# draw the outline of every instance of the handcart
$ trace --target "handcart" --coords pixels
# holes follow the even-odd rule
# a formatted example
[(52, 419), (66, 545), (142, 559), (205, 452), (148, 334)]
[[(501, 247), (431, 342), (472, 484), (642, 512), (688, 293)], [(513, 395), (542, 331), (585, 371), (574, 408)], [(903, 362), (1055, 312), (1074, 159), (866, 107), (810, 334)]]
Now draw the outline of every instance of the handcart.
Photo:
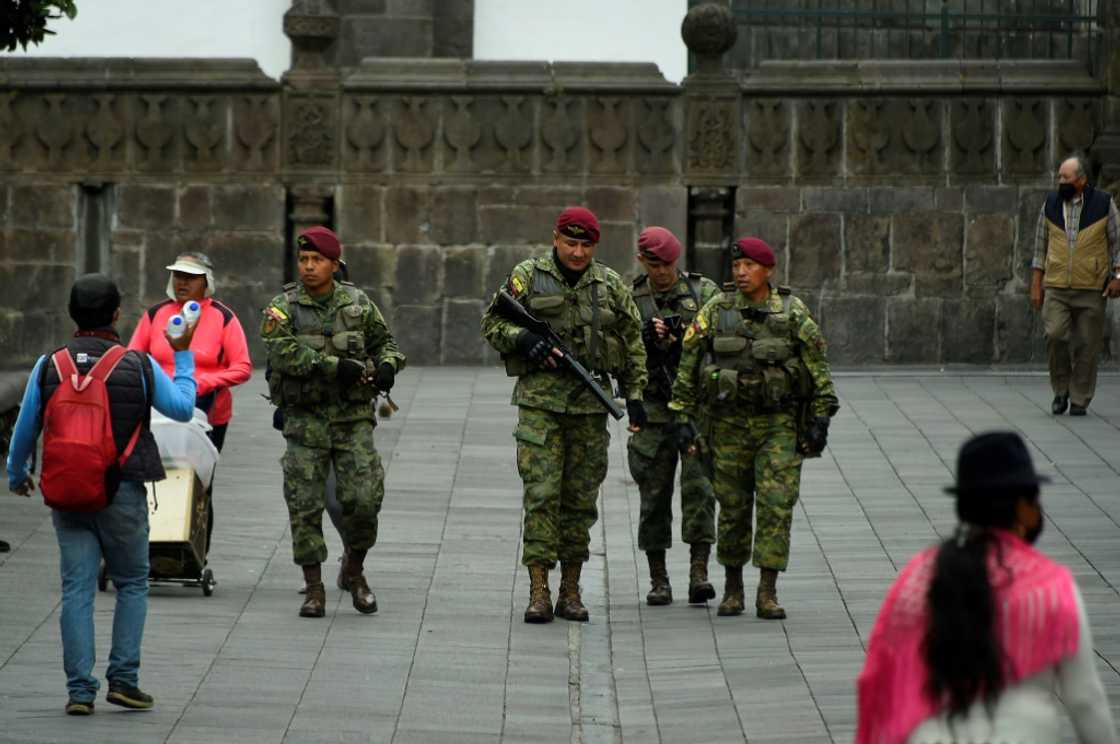
[[(152, 411), (151, 427), (167, 476), (163, 481), (148, 484), (150, 582), (154, 584), (175, 584), (191, 587), (201, 587), (204, 596), (211, 596), (216, 583), (212, 570), (206, 566), (206, 556), (209, 492), (219, 454), (207, 435), (210, 428), (204, 412), (196, 409), (193, 419), (188, 422), (177, 422)], [(103, 564), (98, 581), (100, 591), (105, 591), (108, 584), (107, 570)]]

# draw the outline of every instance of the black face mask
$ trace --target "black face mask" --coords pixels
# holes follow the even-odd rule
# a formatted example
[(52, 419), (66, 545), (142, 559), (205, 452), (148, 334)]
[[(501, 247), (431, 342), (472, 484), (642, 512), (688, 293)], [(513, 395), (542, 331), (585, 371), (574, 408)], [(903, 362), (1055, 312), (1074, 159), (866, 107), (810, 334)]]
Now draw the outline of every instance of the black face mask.
[(1075, 198), (1077, 194), (1077, 190), (1075, 185), (1070, 183), (1063, 183), (1058, 185), (1058, 194), (1061, 199), (1068, 202)]
[(1042, 533), (1045, 522), (1045, 515), (1040, 506), (1039, 515), (1039, 522), (1035, 527), (1027, 530), (1024, 538), (1029, 544), (1034, 545), (1037, 541)]

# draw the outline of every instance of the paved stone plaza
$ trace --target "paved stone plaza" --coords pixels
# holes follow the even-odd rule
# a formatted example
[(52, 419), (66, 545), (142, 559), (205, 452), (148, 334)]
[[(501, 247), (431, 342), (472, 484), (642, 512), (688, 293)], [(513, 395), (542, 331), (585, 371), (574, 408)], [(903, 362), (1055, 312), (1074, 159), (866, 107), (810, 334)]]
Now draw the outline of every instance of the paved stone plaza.
[[(395, 390), (401, 412), (380, 426), (376, 437), (388, 470), (380, 541), (367, 564), (381, 612), (369, 618), (352, 610), (349, 596), (330, 588), (327, 619), (297, 618), (301, 577), (292, 563), (278, 462), (283, 440), (270, 427), (261, 376), (237, 392), (237, 411), (215, 485), (217, 526), (211, 561), (220, 583), (210, 599), (196, 589), (160, 586), (152, 590), (140, 683), (158, 700), (152, 713), (129, 713), (99, 701), (93, 718), (67, 718), (59, 636), (57, 548), (48, 512), (38, 499), (0, 498), (0, 535), (14, 547), (0, 562), (0, 741), (9, 742), (551, 742), (849, 742), (855, 727), (854, 682), (877, 607), (889, 581), (910, 555), (953, 527), (952, 502), (940, 489), (951, 480), (956, 448), (971, 431), (1015, 427), (1027, 438), (1039, 468), (1056, 479), (1043, 498), (1049, 518), (1040, 546), (1072, 567), (1088, 602), (1101, 667), (1115, 713), (1120, 713), (1120, 600), (1120, 378), (1104, 375), (1087, 419), (1052, 418), (1045, 376), (1031, 373), (905, 371), (839, 374), (842, 407), (825, 458), (808, 463), (795, 524), (791, 570), (778, 585), (791, 618), (782, 622), (716, 617), (714, 601), (707, 608), (686, 606), (687, 550), (670, 551), (670, 569), (679, 602), (664, 608), (646, 607), (647, 570), (635, 538), (640, 499), (625, 468), (625, 429), (615, 425), (610, 466), (584, 584), (591, 623), (529, 626), (521, 622), (529, 585), (519, 561), (520, 489), (513, 457), (511, 383), (498, 369), (427, 368), (406, 371)], [(112, 592), (98, 596), (99, 676), (105, 670)], [(327, 573), (333, 585), (338, 539), (332, 534)], [(757, 575), (750, 571), (746, 588), (752, 597)]]

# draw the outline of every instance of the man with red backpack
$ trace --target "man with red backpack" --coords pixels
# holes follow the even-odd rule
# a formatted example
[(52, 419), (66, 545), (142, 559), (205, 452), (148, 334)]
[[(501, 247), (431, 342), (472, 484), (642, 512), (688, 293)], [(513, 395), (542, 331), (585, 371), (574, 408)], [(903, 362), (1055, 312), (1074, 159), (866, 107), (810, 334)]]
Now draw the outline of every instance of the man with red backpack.
[(72, 715), (91, 715), (100, 682), (92, 675), (95, 653), (93, 611), (99, 565), (103, 557), (117, 590), (108, 672), (108, 703), (134, 709), (151, 709), (154, 699), (139, 689), (140, 649), (147, 608), (149, 566), (146, 482), (165, 478), (157, 445), (148, 426), (151, 407), (180, 422), (192, 418), (196, 391), (193, 356), (189, 349), (193, 325), (181, 336), (167, 340), (175, 351), (174, 381), (149, 356), (125, 350), (113, 326), (119, 318), (120, 294), (115, 284), (103, 274), (86, 274), (76, 281), (70, 293), (69, 314), (79, 328), (72, 339), (52, 355), (40, 357), (29, 378), (14, 431), (7, 464), (10, 491), (28, 497), (36, 487), (26, 468), (40, 431), (44, 434), (40, 489), (51, 512), (60, 550), (62, 601), (60, 625), (69, 698), (65, 711)]

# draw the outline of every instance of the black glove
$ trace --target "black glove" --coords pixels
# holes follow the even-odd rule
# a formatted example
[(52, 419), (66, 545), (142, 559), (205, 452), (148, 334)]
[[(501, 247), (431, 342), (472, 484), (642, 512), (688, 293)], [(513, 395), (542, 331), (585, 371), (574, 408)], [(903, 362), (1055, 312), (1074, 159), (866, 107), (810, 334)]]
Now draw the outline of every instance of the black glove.
[(337, 384), (340, 390), (344, 392), (349, 390), (354, 385), (359, 382), (362, 377), (365, 373), (365, 366), (363, 363), (353, 359), (344, 358), (339, 360), (337, 368)]
[(516, 348), (519, 353), (531, 361), (539, 365), (544, 363), (551, 353), (551, 345), (541, 336), (528, 330), (523, 329), (519, 334), (515, 342)]
[(377, 388), (383, 392), (388, 393), (393, 387), (395, 380), (396, 369), (390, 362), (384, 362), (378, 367), (376, 379)]
[(630, 426), (641, 428), (645, 427), (648, 421), (647, 413), (641, 400), (633, 399), (626, 401), (626, 408)]
[(830, 418), (823, 416), (818, 416), (808, 428), (805, 435), (805, 439), (807, 454), (817, 455), (821, 453), (827, 445), (828, 431), (830, 423)]
[(684, 422), (673, 425), (671, 435), (678, 450), (682, 455), (687, 454), (688, 450), (692, 447), (698, 435), (696, 428), (691, 422)]
[(284, 416), (282, 408), (276, 408), (273, 413), (272, 420), (272, 427), (276, 430), (282, 432), (284, 427)]

